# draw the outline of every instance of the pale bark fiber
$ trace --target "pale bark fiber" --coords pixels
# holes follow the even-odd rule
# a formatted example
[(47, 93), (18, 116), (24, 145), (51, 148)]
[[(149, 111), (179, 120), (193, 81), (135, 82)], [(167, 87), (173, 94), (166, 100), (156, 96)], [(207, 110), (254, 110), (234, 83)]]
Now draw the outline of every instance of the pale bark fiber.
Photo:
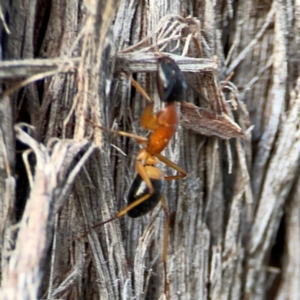
[[(181, 1), (93, 0), (79, 1), (35, 0), (13, 1), (3, 0), (0, 4), (0, 163), (1, 299), (231, 299), (238, 300), (279, 299), (300, 299), (300, 183), (299, 179), (300, 129), (300, 0), (238, 1), (225, 0)], [(113, 217), (116, 212), (126, 206), (126, 196), (135, 173), (135, 157), (140, 148), (133, 140), (101, 130), (87, 121), (109, 128), (146, 136), (140, 125), (140, 117), (146, 101), (132, 86), (122, 70), (132, 74), (155, 102), (155, 111), (162, 107), (156, 88), (156, 61), (154, 53), (165, 46), (164, 53), (172, 52), (189, 85), (186, 101), (182, 106), (182, 119), (172, 140), (163, 154), (188, 172), (187, 178), (168, 182), (164, 193), (171, 217), (168, 244), (167, 274), (169, 285), (168, 295), (164, 295), (164, 272), (161, 260), (165, 216), (159, 204), (149, 215), (135, 219), (125, 217), (93, 229), (93, 225)], [(167, 175), (173, 172), (162, 164), (161, 168)], [(135, 44), (148, 37), (152, 37), (143, 44)]]

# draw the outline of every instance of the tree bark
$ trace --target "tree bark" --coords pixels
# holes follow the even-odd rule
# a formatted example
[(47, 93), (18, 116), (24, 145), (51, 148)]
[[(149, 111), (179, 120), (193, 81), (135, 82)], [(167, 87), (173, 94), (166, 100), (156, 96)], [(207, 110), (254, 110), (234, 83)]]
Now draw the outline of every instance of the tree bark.
[[(4, 0), (0, 5), (0, 160), (1, 298), (6, 299), (158, 299), (298, 299), (300, 294), (299, 185), (299, 160), (300, 64), (298, 51), (300, 44), (300, 1), (165, 1), (105, 0), (101, 1), (25, 0), (22, 4)], [(161, 261), (165, 218), (160, 205), (143, 218), (131, 219), (126, 216), (98, 227), (94, 225), (109, 219), (126, 206), (126, 195), (134, 177), (136, 156), (140, 148), (133, 140), (100, 129), (94, 124), (147, 137), (140, 125), (141, 112), (146, 102), (123, 73), (131, 74), (155, 102), (156, 112), (163, 107), (157, 93), (155, 72), (158, 48), (178, 63), (189, 85), (185, 101), (181, 106), (181, 121), (173, 138), (163, 155), (188, 172), (185, 179), (167, 182), (164, 194), (171, 217), (167, 254), (168, 291), (165, 295), (164, 269)], [(173, 173), (163, 165), (159, 165), (166, 174)]]

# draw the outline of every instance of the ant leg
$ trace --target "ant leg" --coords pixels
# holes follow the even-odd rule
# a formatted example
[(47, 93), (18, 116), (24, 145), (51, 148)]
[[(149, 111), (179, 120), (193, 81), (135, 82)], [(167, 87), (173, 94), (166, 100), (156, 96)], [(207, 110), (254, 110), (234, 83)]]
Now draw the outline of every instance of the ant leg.
[(136, 170), (146, 184), (149, 190), (149, 192), (151, 195), (154, 191), (153, 186), (149, 177), (143, 164), (138, 160), (137, 159), (136, 166)]
[[(156, 114), (153, 114), (153, 108), (154, 104), (147, 104), (142, 114), (141, 119), (141, 126), (146, 130), (154, 130), (158, 128), (160, 126), (157, 120), (157, 118)], [(86, 121), (94, 126), (99, 128), (105, 131), (109, 132), (123, 136), (129, 137), (135, 139), (138, 143), (139, 141), (144, 142), (148, 142), (149, 140), (150, 139), (123, 131), (118, 131), (110, 129), (94, 123), (88, 119), (85, 119)]]
[(148, 193), (126, 207), (120, 211), (113, 217), (105, 221), (98, 223), (97, 223), (92, 226), (79, 237), (79, 239), (81, 239), (87, 236), (88, 233), (90, 233), (90, 230), (96, 228), (113, 221), (121, 217), (127, 213), (129, 211), (141, 203), (147, 200), (151, 195), (152, 194)]
[(165, 224), (164, 228), (163, 247), (162, 260), (164, 268), (164, 279), (165, 283), (164, 290), (165, 295), (167, 295), (168, 292), (169, 294), (169, 287), (167, 275), (167, 253), (168, 241), (169, 227), (169, 223), (170, 219), (168, 210), (164, 196), (162, 196), (161, 200), (161, 204), (163, 208), (165, 215)]
[(141, 126), (146, 130), (153, 130), (157, 129), (160, 125), (158, 122), (157, 115), (153, 113), (153, 110), (154, 104), (149, 104), (147, 103), (145, 108), (142, 114), (141, 119)]
[(140, 94), (147, 100), (147, 104), (152, 104), (153, 102), (150, 97), (146, 92), (140, 85), (137, 81), (132, 78), (133, 77), (126, 72), (124, 70), (123, 72), (126, 76), (131, 82), (132, 86), (135, 87), (136, 90), (139, 91)]
[(117, 213), (115, 217), (112, 219), (116, 219), (119, 218), (135, 207), (148, 199), (151, 195), (151, 193), (149, 193), (147, 194), (142, 197), (138, 199), (134, 202), (129, 205)]
[(135, 207), (145, 201), (152, 195), (154, 191), (153, 186), (144, 166), (140, 161), (137, 161), (136, 166), (136, 170), (146, 184), (149, 190), (149, 192), (143, 196), (139, 198), (129, 205), (120, 211), (112, 218), (106, 221), (97, 224), (92, 227), (93, 228), (109, 222), (121, 217), (122, 216)]
[(124, 72), (126, 76), (130, 79), (131, 83), (140, 94), (145, 98), (147, 103), (141, 118), (141, 125), (144, 129), (149, 130), (156, 130), (159, 125), (157, 121), (157, 117), (155, 113), (154, 115), (153, 112), (154, 103), (144, 89), (140, 86), (138, 82), (131, 77), (133, 76), (131, 76), (125, 72)]
[[(98, 227), (115, 220), (121, 217), (127, 213), (129, 211), (140, 204), (145, 201), (151, 196), (154, 191), (153, 186), (150, 179), (148, 174), (143, 164), (138, 160), (136, 164), (136, 169), (142, 179), (146, 184), (150, 192), (141, 197), (137, 199), (132, 203), (120, 211), (113, 217), (105, 221), (96, 224), (90, 227), (90, 228), (94, 228)], [(79, 237), (81, 238), (85, 237), (89, 232), (89, 230)], [(161, 176), (160, 174), (161, 178), (163, 178), (162, 174)]]
[[(167, 250), (168, 242), (169, 226), (170, 218), (168, 210), (164, 196), (162, 196), (161, 200), (161, 204), (165, 213), (166, 220), (164, 229), (163, 248), (162, 260), (164, 267), (164, 275), (165, 285), (164, 290), (166, 296), (169, 292), (169, 287), (167, 275)], [(181, 168), (177, 165), (162, 155), (160, 154), (156, 154), (158, 155), (155, 155), (159, 160), (168, 166), (180, 173), (181, 174), (170, 176), (165, 176), (164, 180), (169, 180), (180, 179), (186, 177), (187, 173)]]
[(88, 119), (86, 119), (86, 121), (96, 127), (108, 132), (123, 136), (131, 138), (135, 140), (136, 140), (136, 142), (142, 145), (146, 145), (148, 143), (149, 139), (142, 136), (140, 136), (126, 132), (122, 131), (113, 130), (102, 126), (94, 123), (92, 122)]
[(160, 154), (156, 154), (158, 155), (155, 155), (159, 160), (171, 168), (176, 170), (176, 171), (180, 173), (180, 174), (177, 175), (165, 176), (165, 180), (171, 180), (185, 178), (187, 174), (186, 171), (185, 171), (176, 164), (167, 158)]

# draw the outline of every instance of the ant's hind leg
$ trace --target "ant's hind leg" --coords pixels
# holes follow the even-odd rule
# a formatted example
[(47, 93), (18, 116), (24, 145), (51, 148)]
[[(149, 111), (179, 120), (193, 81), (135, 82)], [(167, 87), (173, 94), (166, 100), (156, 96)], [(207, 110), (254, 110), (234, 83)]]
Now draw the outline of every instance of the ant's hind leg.
[(161, 204), (163, 208), (165, 215), (164, 238), (163, 236), (163, 245), (162, 260), (164, 268), (164, 292), (166, 296), (169, 292), (169, 285), (167, 275), (167, 252), (168, 242), (169, 228), (170, 218), (168, 210), (164, 196), (162, 196), (161, 200)]
[(120, 211), (113, 217), (104, 221), (97, 223), (90, 227), (90, 229), (85, 232), (78, 238), (81, 239), (87, 236), (90, 232), (90, 230), (96, 228), (113, 221), (121, 217), (127, 213), (129, 211), (138, 205), (142, 203), (148, 199), (151, 195), (152, 194), (148, 193), (126, 207)]

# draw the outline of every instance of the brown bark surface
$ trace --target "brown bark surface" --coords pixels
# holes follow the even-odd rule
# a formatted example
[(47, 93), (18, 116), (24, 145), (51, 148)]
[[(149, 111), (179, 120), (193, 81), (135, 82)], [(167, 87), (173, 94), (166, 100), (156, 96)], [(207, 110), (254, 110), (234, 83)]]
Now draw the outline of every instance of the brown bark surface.
[[(165, 1), (107, 0), (65, 1), (26, 0), (22, 2), (3, 0), (0, 4), (0, 160), (1, 299), (247, 299), (298, 299), (300, 294), (300, 188), (299, 175), (300, 137), (299, 125), (300, 101), (300, 1), (229, 1)], [(168, 182), (164, 194), (171, 217), (167, 254), (168, 293), (164, 295), (164, 272), (161, 260), (165, 217), (160, 204), (148, 215), (135, 219), (125, 217), (93, 229), (93, 225), (113, 217), (115, 213), (126, 206), (126, 197), (135, 172), (135, 158), (140, 147), (132, 140), (100, 129), (90, 123), (147, 137), (140, 125), (140, 117), (146, 101), (131, 85), (124, 72), (132, 74), (154, 101), (156, 111), (162, 107), (156, 88), (156, 59), (158, 49), (175, 60), (180, 67), (189, 85), (185, 101), (181, 106), (181, 120), (174, 137), (163, 154), (188, 172), (187, 178)], [(169, 176), (173, 171), (162, 164), (161, 169)]]

